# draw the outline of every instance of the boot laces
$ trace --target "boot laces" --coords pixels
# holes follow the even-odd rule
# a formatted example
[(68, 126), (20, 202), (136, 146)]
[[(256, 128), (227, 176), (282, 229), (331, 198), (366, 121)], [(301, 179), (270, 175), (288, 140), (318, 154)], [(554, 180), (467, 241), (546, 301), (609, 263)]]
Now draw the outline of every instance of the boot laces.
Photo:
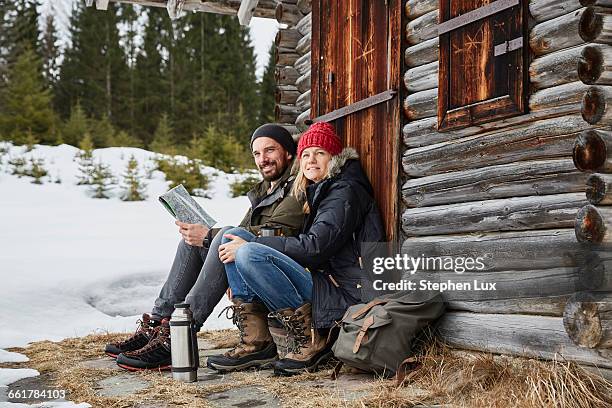
[(142, 348), (134, 352), (134, 354), (141, 354), (146, 353), (159, 346), (162, 345), (169, 339), (170, 335), (169, 331), (170, 331), (169, 327), (164, 327), (161, 325), (154, 328), (153, 339)]
[(239, 332), (239, 344), (232, 349), (236, 349), (240, 344), (244, 344), (245, 329), (243, 323), (245, 319), (242, 305), (229, 305), (220, 312), (218, 316), (219, 317), (225, 313), (225, 317), (232, 320), (232, 324), (233, 324), (238, 328)]
[(279, 320), (287, 332), (285, 336), (288, 352), (299, 354), (300, 350), (309, 342), (309, 337), (306, 333), (303, 320), (294, 314), (288, 316), (278, 313), (273, 312), (268, 315), (269, 317), (273, 317)]
[(153, 328), (146, 322), (142, 319), (140, 319), (136, 322), (138, 326), (134, 333), (131, 337), (122, 341), (116, 344), (120, 347), (123, 347), (128, 346), (132, 343), (136, 341), (135, 336), (139, 334), (140, 333), (145, 333), (150, 330), (153, 332), (156, 332), (157, 328)]

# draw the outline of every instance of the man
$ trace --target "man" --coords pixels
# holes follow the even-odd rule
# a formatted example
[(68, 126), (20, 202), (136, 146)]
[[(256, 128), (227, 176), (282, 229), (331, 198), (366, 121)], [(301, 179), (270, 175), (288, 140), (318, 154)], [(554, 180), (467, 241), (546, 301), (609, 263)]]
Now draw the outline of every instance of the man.
[[(108, 344), (105, 349), (106, 354), (116, 358), (119, 366), (128, 370), (167, 369), (171, 368), (169, 326), (168, 321), (176, 303), (189, 303), (199, 330), (229, 287), (223, 263), (219, 260), (219, 248), (224, 231), (232, 227), (209, 230), (205, 225), (176, 222), (182, 239), (179, 244), (169, 275), (155, 303), (151, 315), (144, 314), (136, 333), (124, 341)], [(289, 193), (294, 176), (290, 173), (297, 146), (289, 132), (283, 127), (268, 123), (258, 128), (251, 137), (251, 147), (255, 163), (264, 180), (247, 193), (251, 206), (240, 225), (257, 236), (261, 226), (268, 225), (280, 226), (284, 235), (294, 235), (298, 233), (303, 221), (302, 205)], [(249, 313), (250, 327), (257, 328), (258, 336), (270, 336), (267, 330), (267, 310), (257, 309)], [(248, 353), (257, 353), (261, 351), (261, 347), (247, 347)], [(271, 338), (262, 347), (268, 347)]]

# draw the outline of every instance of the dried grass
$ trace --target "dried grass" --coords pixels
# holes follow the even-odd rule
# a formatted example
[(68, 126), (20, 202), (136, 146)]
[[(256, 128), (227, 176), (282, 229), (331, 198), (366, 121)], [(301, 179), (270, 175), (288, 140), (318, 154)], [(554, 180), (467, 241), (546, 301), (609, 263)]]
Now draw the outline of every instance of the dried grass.
[[(238, 387), (252, 386), (260, 388), (277, 397), (283, 405), (298, 408), (339, 407), (359, 408), (366, 407), (394, 408), (436, 404), (458, 407), (588, 408), (612, 408), (612, 383), (569, 362), (546, 362), (529, 359), (494, 356), (482, 353), (458, 353), (436, 341), (430, 341), (419, 358), (421, 367), (407, 375), (404, 386), (398, 388), (393, 381), (381, 379), (361, 384), (349, 391), (343, 389), (342, 376), (338, 383), (329, 382), (330, 369), (288, 378), (269, 376), (268, 372), (251, 371), (227, 375), (225, 383), (207, 385), (202, 382), (191, 384), (179, 383), (157, 372), (133, 373), (152, 384), (146, 389), (123, 397), (102, 397), (96, 393), (96, 383), (100, 380), (118, 374), (116, 370), (86, 368), (78, 362), (100, 357), (103, 345), (125, 335), (105, 334), (69, 339), (56, 343), (48, 341), (33, 343), (27, 349), (13, 349), (30, 357), (27, 366), (50, 374), (56, 385), (70, 393), (69, 398), (76, 402), (87, 402), (96, 407), (130, 407), (147, 402), (162, 401), (172, 406), (205, 407), (209, 405), (204, 396)], [(220, 348), (232, 346), (238, 337), (235, 330), (203, 332), (200, 336)]]

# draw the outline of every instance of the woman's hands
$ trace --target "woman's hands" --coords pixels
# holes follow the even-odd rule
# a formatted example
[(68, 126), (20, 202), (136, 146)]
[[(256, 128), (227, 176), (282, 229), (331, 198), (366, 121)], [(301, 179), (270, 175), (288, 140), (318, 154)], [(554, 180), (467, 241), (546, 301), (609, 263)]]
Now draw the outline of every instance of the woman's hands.
[(219, 246), (219, 258), (224, 264), (226, 263), (235, 262), (235, 254), (239, 247), (240, 247), (246, 243), (246, 241), (238, 236), (230, 234), (224, 234), (223, 237), (231, 240), (230, 242), (223, 244)]

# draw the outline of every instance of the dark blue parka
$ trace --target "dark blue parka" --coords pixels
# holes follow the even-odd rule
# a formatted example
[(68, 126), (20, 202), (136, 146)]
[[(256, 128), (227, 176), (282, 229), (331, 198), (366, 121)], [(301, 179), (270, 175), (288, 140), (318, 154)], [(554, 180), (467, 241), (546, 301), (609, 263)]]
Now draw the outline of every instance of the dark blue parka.
[(384, 240), (384, 231), (376, 203), (373, 198), (373, 190), (358, 160), (358, 156), (354, 149), (346, 148), (338, 155), (333, 157), (330, 163), (330, 175), (325, 179), (307, 187), (307, 198), (311, 211), (306, 217), (302, 231), (297, 237), (257, 237), (255, 241), (271, 247), (287, 255), (306, 268), (312, 273), (313, 283), (313, 319), (315, 327), (324, 328), (333, 326), (335, 321), (340, 320), (349, 306), (371, 300), (372, 283), (367, 274), (360, 265), (361, 242), (378, 242)]

